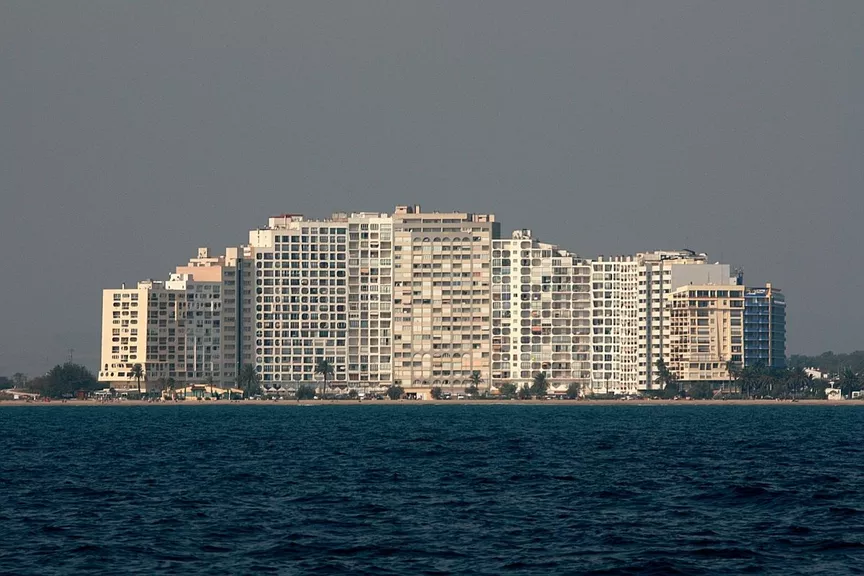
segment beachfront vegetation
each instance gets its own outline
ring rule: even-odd
[[[137,386],[137,391],[139,398],[141,395],[141,381],[145,376],[145,374],[142,365],[139,363],[135,363],[132,367],[128,374],[128,377],[130,380],[135,379]]]
[[[864,371],[864,351],[857,351],[849,353],[835,353],[828,351],[816,356],[798,355],[792,355],[789,359],[788,364],[790,368],[814,368],[822,372],[831,375],[838,376],[847,368],[860,376]]]
[[[245,398],[261,394],[261,383],[260,375],[258,374],[254,365],[244,364],[240,371],[237,382],[239,388],[243,390]]]
[[[297,400],[313,400],[316,396],[316,390],[314,386],[309,385],[305,384],[301,384],[296,391],[296,395],[295,396]]]
[[[517,396],[518,388],[516,384],[510,382],[499,385],[499,392],[501,397],[507,399],[511,399]]]
[[[329,379],[335,372],[334,367],[330,361],[324,358],[318,360],[315,369],[315,374],[320,374],[323,378],[323,383],[322,398],[326,397],[328,381]]]
[[[546,396],[549,386],[548,378],[545,372],[540,372],[535,375],[530,390],[531,394],[536,398],[542,398]]]
[[[397,385],[393,385],[388,388],[387,392],[387,396],[392,400],[396,400],[401,399],[404,394],[404,390],[401,386]]]
[[[96,378],[87,368],[81,365],[68,362],[51,369],[46,375],[26,381],[26,389],[31,392],[37,393],[44,397],[55,398],[73,397],[79,390],[87,393],[97,390],[101,387]]]
[[[566,393],[566,397],[569,399],[575,399],[579,397],[581,392],[581,385],[577,382],[572,382],[568,387]]]
[[[435,400],[439,400],[442,399],[443,395],[443,391],[441,387],[440,386],[436,386],[431,388],[430,393],[431,397]]]
[[[521,400],[526,400],[531,399],[532,395],[531,388],[526,382],[518,391],[518,398]]]
[[[473,370],[471,376],[470,375],[471,385],[469,388],[474,388],[475,392],[471,393],[472,396],[475,396],[479,394],[479,388],[482,381],[481,374],[479,370]],[[468,393],[467,389],[465,393]]]

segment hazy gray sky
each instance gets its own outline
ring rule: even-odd
[[[323,217],[337,210],[389,211],[397,203],[420,203],[424,208],[495,212],[506,230],[531,227],[542,238],[587,256],[688,247],[743,268],[749,284],[770,281],[788,293],[790,353],[864,348],[863,268],[860,242],[864,208],[864,2],[615,2],[469,2],[158,2],[5,0],[0,5],[0,242],[3,263],[0,287],[0,375],[20,369],[34,374],[75,351],[75,359],[98,366],[101,289],[163,276],[204,245],[216,248],[246,242],[249,229],[265,223],[268,215],[288,211]]]

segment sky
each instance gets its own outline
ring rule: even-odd
[[[102,289],[165,276],[204,245],[216,250],[248,241],[248,230],[265,225],[268,216],[289,211],[322,218],[336,211],[391,211],[396,204],[421,204],[425,210],[494,212],[506,234],[519,227],[586,257],[687,247],[744,269],[747,284],[773,283],[788,295],[788,353],[844,352],[864,348],[864,267],[860,249],[864,208],[864,1],[667,2],[383,1],[374,2],[70,1],[6,0],[0,8],[0,374],[38,373],[67,358],[98,368]]]

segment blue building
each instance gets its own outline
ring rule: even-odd
[[[780,290],[768,284],[763,288],[746,288],[744,294],[744,366],[751,366],[760,364],[770,368],[786,368],[786,304],[785,297]]]

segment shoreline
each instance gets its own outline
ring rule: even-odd
[[[49,402],[18,400],[0,401],[0,407],[50,407],[54,406],[127,407],[170,406],[321,406],[333,405],[346,406],[419,406],[462,405],[492,406],[501,405],[544,406],[779,406],[783,405],[820,406],[864,406],[864,401],[803,399],[797,401],[783,400],[540,400],[461,400],[305,400],[301,401],[289,400],[253,400],[231,401],[226,400],[194,401],[195,400],[151,402],[143,400],[129,400],[110,402],[104,402],[93,400],[53,400]]]

